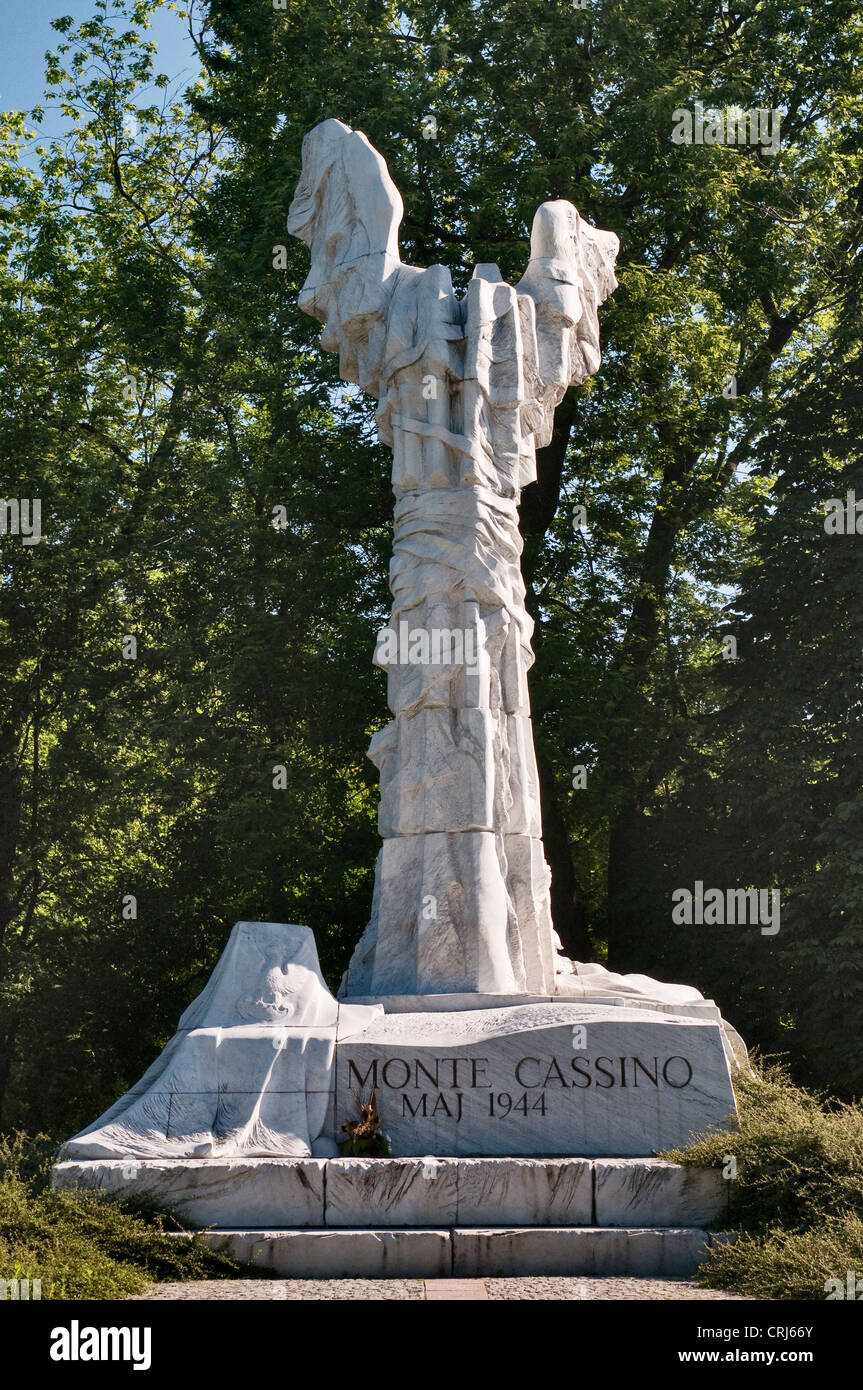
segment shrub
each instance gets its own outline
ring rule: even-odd
[[[793,1085],[783,1065],[757,1064],[751,1074],[741,1073],[736,1083],[741,1131],[700,1136],[684,1150],[667,1152],[663,1157],[698,1166],[724,1166],[726,1156],[733,1153],[737,1163],[736,1179],[730,1181],[729,1225],[739,1233],[736,1240],[713,1248],[699,1272],[700,1281],[710,1287],[731,1289],[750,1296],[787,1299],[825,1299],[825,1281],[838,1278],[844,1286],[848,1270],[863,1276],[863,1105],[842,1103]]]
[[[178,1239],[170,1232],[186,1229],[167,1213],[142,1209],[92,1193],[72,1194],[50,1189],[50,1168],[58,1144],[43,1134],[31,1139],[18,1134],[10,1139],[0,1139],[0,1279],[40,1279],[42,1299],[118,1299],[142,1292],[149,1283],[170,1279],[223,1278],[235,1277],[241,1267],[227,1256],[210,1250],[200,1238]],[[244,1277],[255,1277],[258,1271],[243,1269]]]

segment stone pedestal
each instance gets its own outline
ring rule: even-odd
[[[166,1208],[194,1227],[209,1227],[204,1239],[244,1260],[296,1277],[546,1273],[691,1273],[710,1242],[706,1227],[722,1218],[727,1188],[718,1175],[661,1163],[645,1155],[686,1144],[696,1132],[736,1125],[731,1076],[736,1036],[695,990],[610,974],[597,967],[561,978],[562,993],[400,995],[336,1002],[324,985],[310,931],[285,924],[238,923],[208,986],[181,1018],[178,1032],[141,1080],[91,1126],[66,1144],[52,1173],[55,1187]],[[373,1090],[392,1158],[335,1158],[339,1140]]]

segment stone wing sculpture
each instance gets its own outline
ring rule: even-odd
[[[373,738],[368,754],[380,769],[380,850],[371,920],[340,991],[347,996],[475,992],[553,992],[557,943],[551,921],[527,683],[533,625],[525,607],[517,508],[521,489],[536,478],[535,451],[551,439],[554,411],[569,385],[583,382],[600,365],[597,307],[615,287],[616,236],[590,227],[566,200],[543,203],[534,219],[530,261],[518,286],[505,283],[496,265],[478,265],[463,300],[456,296],[446,267],[415,268],[401,262],[397,240],[403,205],[382,158],[362,134],[329,119],[310,132],[303,144],[303,172],[289,213],[288,229],[309,245],[312,262],[299,305],[323,323],[322,346],[339,354],[340,374],[377,398],[379,436],[393,449],[394,541],[390,578],[394,606],[375,659],[388,670],[388,704],[395,718]]]
[[[384,1012],[380,1006],[340,1005],[327,989],[321,973],[313,933],[306,926],[239,921],[207,985],[181,1017],[177,1032],[139,1082],[90,1126],[64,1144],[60,1159],[233,1157],[240,1156],[329,1156],[337,1151],[333,1140],[336,1042],[361,1030]]]

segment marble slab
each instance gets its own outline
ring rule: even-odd
[[[592,1163],[587,1159],[467,1158],[458,1160],[458,1225],[463,1226],[563,1226],[590,1225],[592,1221]]]
[[[372,1223],[380,1226],[453,1225],[458,1218],[458,1167],[456,1162],[424,1158],[410,1159],[341,1159],[330,1160],[327,1171],[326,1222],[328,1226],[356,1227]]]
[[[452,1243],[450,1230],[399,1230],[377,1229],[327,1230],[223,1229],[204,1232],[202,1238],[211,1248],[228,1254],[238,1261],[271,1270],[285,1277],[302,1278],[424,1278],[447,1277],[452,1272]]]
[[[52,1171],[52,1184],[58,1191],[99,1193],[106,1198],[160,1206],[193,1226],[310,1228],[567,1227],[700,1227],[715,1223],[727,1213],[727,1187],[718,1170],[695,1169],[651,1159],[529,1158],[525,1157],[441,1158],[429,1155],[422,1158],[279,1158],[96,1160],[58,1162]]]
[[[627,1227],[710,1226],[728,1214],[730,1182],[723,1179],[721,1170],[693,1167],[655,1159],[600,1158],[594,1162],[595,1225]]]
[[[112,1199],[159,1206],[195,1226],[241,1223],[298,1227],[321,1227],[324,1223],[325,1159],[234,1158],[230,1159],[170,1159],[62,1161],[52,1169],[52,1186],[61,1191],[95,1192]]]
[[[716,1239],[701,1229],[588,1229],[580,1228],[496,1229],[353,1229],[294,1231],[244,1228],[207,1230],[200,1237],[208,1246],[285,1277],[304,1278],[370,1277],[375,1278],[469,1278],[528,1275],[589,1275],[653,1277],[683,1277],[693,1275]]]
[[[356,1117],[359,1102],[374,1088],[382,1126],[395,1156],[639,1156],[686,1144],[695,1133],[736,1126],[736,1107],[720,1024],[713,1020],[565,1001],[450,1013],[399,1013],[374,1020],[365,1031],[339,1044],[336,1061],[336,1125]]]
[[[462,1277],[533,1275],[548,1276],[582,1275],[590,1276],[683,1277],[693,1275],[706,1255],[710,1239],[705,1231],[696,1229],[637,1229],[619,1230],[572,1228],[543,1228],[539,1229],[453,1230],[453,1274]]]

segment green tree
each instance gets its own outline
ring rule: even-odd
[[[49,97],[63,105],[69,134],[37,150],[35,170],[25,162],[26,122],[14,113],[4,126],[0,437],[10,493],[41,499],[43,538],[35,547],[10,534],[2,537],[2,825],[0,829],[0,1090],[3,1123],[77,1124],[135,1079],[173,1030],[178,1014],[209,973],[237,916],[306,921],[316,929],[323,962],[334,984],[363,922],[375,855],[373,770],[364,757],[379,694],[367,656],[385,606],[385,495],[364,416],[311,373],[293,292],[274,273],[268,302],[241,306],[232,288],[235,251],[208,255],[196,221],[209,230],[220,209],[203,212],[204,192],[231,153],[225,137],[160,76],[145,28],[151,4],[103,6],[78,30],[59,20],[63,42],[49,64]]]
[[[673,808],[655,816],[645,847],[655,869],[655,909],[675,884],[705,882],[778,888],[781,895],[781,929],[768,940],[754,926],[668,930],[663,963],[668,969],[691,968],[712,934],[723,944],[707,943],[706,982],[719,998],[734,999],[741,1027],[775,1050],[790,1050],[797,1073],[848,1095],[863,1091],[863,822],[861,694],[863,687],[863,508],[854,516],[853,501],[863,498],[863,318],[861,292],[861,256],[847,271],[847,289],[829,342],[818,359],[802,367],[774,428],[760,443],[761,464],[777,476],[767,512],[758,527],[740,593],[728,607],[728,629],[738,636],[738,660],[724,665],[725,705],[707,724],[701,753],[684,767]],[[846,513],[837,531],[831,500]]]

